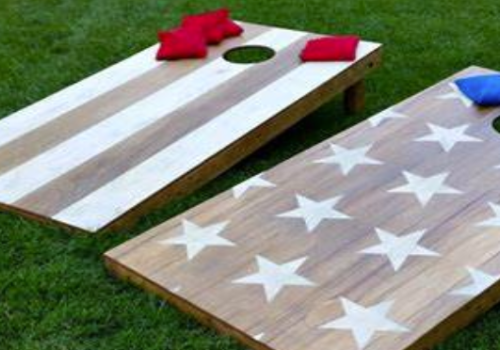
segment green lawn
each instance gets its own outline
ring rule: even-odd
[[[0,349],[32,350],[43,349],[112,349],[227,350],[244,348],[227,338],[221,337],[152,296],[108,276],[102,264],[101,255],[108,249],[226,189],[251,175],[274,165],[394,103],[471,64],[500,69],[500,27],[499,23],[500,3],[496,0],[247,0],[243,1],[191,0],[0,0],[0,116],[5,116],[59,89],[130,55],[154,42],[156,29],[174,25],[182,14],[228,5],[237,18],[305,30],[329,33],[357,33],[366,38],[386,43],[384,67],[369,78],[368,110],[351,118],[345,115],[338,100],[332,102],[246,161],[196,193],[148,216],[130,230],[109,235],[89,236],[72,236],[65,231],[6,214],[0,214]],[[496,308],[477,322],[442,345],[438,349],[500,350],[500,309]]]

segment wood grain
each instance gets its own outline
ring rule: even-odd
[[[365,99],[366,89],[364,80],[362,80],[357,82],[346,90],[344,97],[344,102],[345,108],[347,112],[353,114],[359,112],[364,109],[366,101]]]
[[[426,349],[468,323],[499,301],[500,281],[500,218],[495,222],[494,204],[500,205],[500,190],[496,184],[500,178],[498,149],[500,137],[490,124],[500,113],[500,108],[467,107],[459,97],[441,98],[451,92],[449,83],[458,77],[492,72],[481,68],[471,67],[409,99],[347,130],[266,172],[259,178],[275,185],[270,187],[249,186],[245,192],[237,197],[230,190],[182,214],[105,254],[106,264],[113,273],[163,297],[182,310],[193,315],[206,324],[233,336],[254,349],[281,350],[330,349],[408,350]],[[259,283],[237,283],[264,269],[258,262],[263,258],[293,270],[293,276],[272,275]],[[308,223],[303,216],[283,215],[298,208],[298,195],[316,204],[329,201],[328,208],[313,210]],[[409,179],[404,173],[432,181],[408,191]],[[431,125],[455,132],[432,140]],[[391,250],[381,252],[382,237],[400,242]],[[364,154],[347,157],[345,150],[364,150]],[[197,231],[197,238],[182,242],[182,238]],[[357,312],[363,315],[346,320],[346,316]],[[277,294],[271,291],[280,285]]]
[[[83,80],[9,116],[9,119],[4,119],[0,125],[0,134],[2,137],[0,140],[0,147],[36,129],[66,113],[110,91],[147,72],[160,66],[161,63],[151,59],[159,46],[155,45],[135,55]]]
[[[96,191],[101,185],[136,167],[166,147],[177,141],[194,129],[201,126],[258,91],[278,78],[286,74],[300,65],[299,61],[295,59],[306,42],[312,36],[307,36],[276,54],[278,59],[268,61],[250,68],[236,77],[227,81],[217,89],[205,94],[196,100],[173,112],[169,115],[106,151],[90,161],[85,163],[44,186],[17,202],[17,206],[24,207],[41,215],[52,216],[56,214],[73,203]],[[233,88],[236,85],[245,86],[245,90]],[[77,187],[71,185],[75,183],[80,183]],[[186,115],[191,116],[187,120]]]
[[[269,30],[261,26],[248,24],[244,36],[233,38],[224,42],[211,50],[206,60],[186,60],[178,62],[174,65],[168,64],[161,64],[150,70],[105,93],[78,106],[70,109],[66,112],[59,115],[62,111],[57,110],[53,111],[54,119],[30,131],[28,127],[21,136],[10,142],[0,146],[0,174],[16,167],[68,139],[115,114],[126,107],[139,101],[167,86],[197,69],[219,57],[228,50],[237,47]],[[153,56],[149,56],[145,59],[151,60]]]
[[[80,201],[73,204],[55,215],[54,219],[93,231],[120,216],[155,193],[157,188],[163,188],[169,185],[178,178],[184,175],[199,164],[216,155],[220,150],[228,147],[246,134],[264,123],[289,105],[305,96],[308,92],[317,88],[329,76],[336,73],[338,68],[330,66],[302,65],[249,97],[162,150],[138,166],[124,173]],[[130,188],[133,184],[134,188],[126,192],[119,189]],[[200,149],[199,145],[203,143],[204,147]]]
[[[40,154],[19,166],[0,176],[1,200],[5,203],[12,203],[16,201],[81,164],[99,155],[115,145],[144,130],[144,129],[209,92],[220,87],[224,83],[249,69],[252,65],[237,65],[231,64],[222,58],[218,58],[172,84],[168,85],[162,89],[140,101],[133,104],[95,125],[81,132],[51,149]],[[253,40],[258,43],[264,43],[279,50],[300,39],[304,34],[290,31],[272,30]]]
[[[138,76],[117,87],[58,116],[4,145],[0,154],[0,207],[88,231],[94,231],[128,222],[147,210],[153,202],[158,205],[197,188],[227,169],[279,133],[335,95],[357,82],[380,63],[380,45],[362,41],[356,63],[300,64],[298,54],[306,39],[316,36],[309,33],[244,23],[247,28],[245,36],[212,49],[209,60],[193,60],[165,64]],[[226,50],[239,45],[265,45],[278,53],[269,61],[257,64],[232,64],[221,58]],[[274,130],[266,124],[278,125]]]

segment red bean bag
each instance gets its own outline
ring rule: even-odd
[[[158,38],[160,41],[160,47],[156,56],[157,60],[175,60],[191,58],[206,58],[208,51],[204,36],[201,31],[194,28],[186,28],[182,27],[168,31],[162,31],[158,33]]]
[[[230,19],[230,14],[228,9],[220,9],[218,10],[212,11],[200,14],[185,16],[182,22],[182,26],[188,28],[194,28],[198,29],[202,32],[206,39],[207,44],[213,45],[214,44],[218,44],[227,38],[241,35],[243,32],[243,28]]]
[[[356,59],[356,53],[360,40],[359,36],[351,35],[347,35],[345,36],[335,36],[316,39],[308,41],[300,56],[303,62],[318,61],[352,61]]]

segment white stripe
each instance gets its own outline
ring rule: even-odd
[[[158,67],[161,63],[156,61],[154,57],[155,52],[159,46],[155,45],[100,72],[62,90],[5,118],[0,121],[0,147],[20,137],[78,107],[92,100],[101,95],[106,93],[154,68]]]
[[[293,103],[349,67],[353,63],[311,63],[302,65],[225,112],[142,163],[54,216],[56,220],[91,231],[95,231],[103,227],[155,193],[219,152]],[[358,55],[360,59],[376,49],[378,44],[362,42]]]
[[[5,203],[12,203],[60,176],[89,160],[190,102],[253,66],[231,63],[219,58],[182,78],[174,83],[123,110],[51,149],[45,152],[0,177],[0,200]],[[304,33],[277,29],[268,32],[248,42],[249,44],[269,46],[278,51],[304,36]]]

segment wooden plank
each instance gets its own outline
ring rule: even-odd
[[[350,65],[329,65],[303,64],[286,75],[260,90],[256,93],[177,141],[146,161],[108,183],[90,195],[68,207],[54,216],[55,220],[92,231],[112,221],[155,193],[157,188],[163,188],[188,172],[197,165],[216,155],[219,150],[225,148],[281,111],[293,102],[302,98],[310,91],[324,83],[330,76],[336,75]],[[373,46],[368,44],[362,46],[360,55],[364,56],[373,50]],[[134,189],[124,192],[119,189],[131,187]],[[200,143],[206,146],[202,148],[198,147]]]
[[[299,66],[301,63],[295,59],[310,36],[306,36],[275,55],[280,57],[254,66],[226,82],[217,89],[204,95],[151,125],[135,135],[111,148],[107,151],[67,173],[20,200],[15,205],[23,207],[42,215],[53,216],[71,204],[88,195],[125,172],[132,169],[194,129],[200,126],[257,92],[265,86]],[[64,189],[64,196],[53,196],[59,189]],[[245,90],[233,88],[236,86],[245,86]],[[70,185],[76,182],[80,183],[77,187]],[[191,116],[187,121],[185,115]]]
[[[332,97],[361,79],[380,62],[380,44],[362,42],[357,62],[342,63],[301,64],[297,55],[306,39],[315,36],[310,33],[243,23],[247,28],[245,37],[228,45],[232,48],[238,44],[267,46],[278,52],[270,61],[257,64],[238,64],[227,62],[224,58],[225,46],[212,48],[209,60],[168,63],[171,75],[161,70],[161,66],[139,76],[31,130],[1,147],[0,160],[0,204],[3,208],[85,230],[94,231],[123,222],[150,207],[150,203],[159,203],[195,189],[219,174]],[[132,180],[136,185],[120,189],[121,196],[114,194],[102,202],[110,189],[124,185]],[[139,182],[132,179],[150,171],[155,171]],[[87,219],[95,211],[102,214],[98,217]],[[172,161],[176,166],[163,164],[165,160]],[[264,103],[273,104],[268,108],[261,108]],[[186,150],[194,154],[186,158]],[[246,116],[255,107],[257,112]],[[150,184],[142,182],[147,177]],[[172,172],[164,175],[163,170]]]
[[[37,155],[50,149],[62,142],[74,136],[83,130],[87,129],[163,88],[188,74],[198,68],[218,58],[228,50],[243,45],[248,41],[270,29],[261,26],[248,24],[243,36],[230,39],[213,48],[206,60],[185,60],[178,62],[174,65],[170,64],[163,64],[121,85],[116,88],[69,111],[4,145],[0,147],[0,174],[12,169],[31,159]],[[150,55],[149,60],[154,61],[154,57]]]
[[[0,200],[7,204],[15,202],[24,196],[101,153],[138,132],[176,110],[187,104],[239,74],[250,68],[253,65],[239,65],[231,64],[222,58],[218,58],[157,92],[123,110],[44,153],[0,176]],[[304,33],[278,29],[262,34],[248,44],[268,46],[278,51],[304,36]]]
[[[216,177],[272,139],[324,104],[334,96],[344,91],[345,86],[350,86],[380,63],[380,55],[372,55],[370,59],[357,61],[353,66],[311,93],[306,97],[296,102],[256,129],[252,131],[207,161],[175,181],[172,185],[165,188],[146,200],[139,206],[132,209],[125,215],[110,223],[106,228],[113,229],[118,229],[127,225],[131,225],[138,217],[154,209],[163,205],[167,202],[185,195]]]
[[[364,109],[366,101],[365,100],[366,89],[364,80],[362,80],[357,82],[346,90],[344,97],[344,101],[345,109],[350,113],[355,113],[359,112]]]
[[[7,144],[29,132],[92,100],[147,72],[160,66],[161,63],[151,60],[159,46],[155,45],[119,63],[90,77],[11,115],[0,123],[0,146]]]
[[[316,146],[278,166],[106,253],[106,264],[114,273],[164,297],[178,307],[209,325],[234,336],[252,348],[269,350],[338,349],[403,350],[428,348],[494,305],[500,298],[500,237],[495,233],[500,225],[500,190],[497,186],[500,138],[490,123],[500,114],[500,108],[481,109],[470,105],[459,95],[443,98],[454,92],[448,84],[459,76],[468,76],[492,71],[472,67]]]

